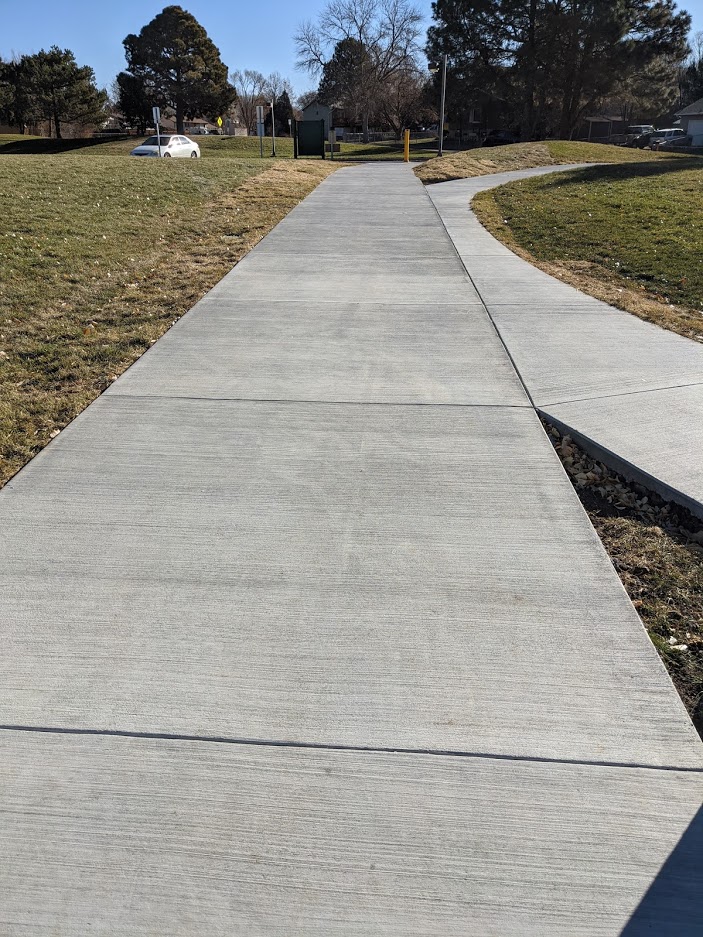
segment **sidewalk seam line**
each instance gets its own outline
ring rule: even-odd
[[[617,393],[596,395],[589,397],[575,398],[568,400],[563,400],[541,404],[537,405],[543,409],[549,407],[567,405],[571,403],[586,402],[593,400],[613,399],[625,396],[630,396],[648,393],[656,393],[676,389],[703,386],[703,380],[685,384],[669,385],[662,387],[637,389],[639,390],[624,391]]]
[[[21,732],[39,734],[81,736],[191,742],[269,748],[277,748],[356,753],[363,754],[395,754],[445,757],[543,764],[560,764],[578,766],[689,773],[703,775],[703,767],[689,767],[673,765],[658,765],[635,762],[561,758],[545,756],[513,755],[487,752],[444,749],[433,749],[373,746],[264,739],[138,731],[42,726],[0,725],[0,732]]]
[[[417,407],[442,408],[480,408],[534,410],[534,405],[528,404],[509,404],[499,403],[491,404],[415,402],[322,400],[286,398],[210,397],[202,396],[137,394],[112,392],[101,395],[106,399],[122,398],[127,399],[168,400],[184,400],[208,402],[218,402],[276,404],[289,404],[333,406]]]

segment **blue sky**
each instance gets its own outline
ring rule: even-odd
[[[117,72],[124,67],[122,40],[128,33],[137,32],[167,4],[168,0],[69,0],[61,3],[54,0],[0,0],[0,56],[7,57],[14,53],[31,53],[55,44],[73,50],[79,63],[93,67],[99,85],[109,87]],[[312,85],[305,74],[296,71],[292,37],[299,21],[315,17],[325,0],[181,0],[181,4],[196,17],[219,48],[224,61],[231,70],[249,68],[264,72],[279,71],[290,79],[298,93]],[[703,30],[703,0],[683,0],[678,4],[693,15],[695,30]],[[426,12],[429,24],[432,0],[416,0],[417,5]]]
[[[123,39],[128,33],[136,33],[168,4],[169,0],[46,0],[0,0],[0,55],[6,58],[13,53],[30,53],[54,44],[73,50],[79,63],[89,65],[94,69],[99,86],[109,86],[117,73],[124,68]],[[314,19],[325,0],[180,0],[171,0],[187,9],[201,23],[220,50],[223,60],[231,70],[249,68],[268,73],[278,71],[290,78],[297,93],[315,84],[303,73],[295,70],[295,51],[292,37],[300,20]],[[432,0],[416,0],[416,5],[426,12],[429,24]]]

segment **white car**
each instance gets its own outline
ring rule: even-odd
[[[156,157],[160,155],[164,157],[199,158],[201,154],[198,144],[187,137],[178,135],[160,135],[160,154],[158,145],[159,139],[155,135],[147,138],[144,142],[131,151],[130,155],[135,156]]]

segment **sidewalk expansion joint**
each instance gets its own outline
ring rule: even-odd
[[[648,393],[655,393],[690,387],[703,386],[703,380],[682,384],[669,385],[662,387],[655,387],[624,391],[608,394],[598,394],[591,396],[544,403],[539,404],[537,409],[544,409],[550,407],[566,405],[573,403],[585,402],[593,400],[612,399],[627,396],[638,395]]]
[[[116,398],[154,400],[185,400],[205,403],[210,402],[267,404],[281,404],[323,406],[397,407],[458,408],[480,408],[534,410],[534,405],[529,403],[521,404],[509,404],[499,403],[489,404],[462,402],[463,403],[408,401],[370,401],[348,400],[326,400],[283,398],[213,397],[199,396],[163,395],[133,394],[126,392],[103,394],[103,400],[111,400]]]
[[[651,764],[636,762],[561,758],[542,756],[516,755],[475,751],[375,746],[278,740],[190,734],[48,726],[0,725],[0,731],[41,734],[188,742],[252,747],[374,754],[407,755],[456,758],[540,764],[559,764],[576,766],[661,771],[703,775],[703,767]]]

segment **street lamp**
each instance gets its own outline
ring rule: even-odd
[[[445,53],[442,57],[441,63],[430,63],[427,67],[432,74],[438,73],[441,67],[442,71],[441,98],[439,134],[438,156],[442,157],[443,153],[444,119],[445,109],[446,82],[447,68],[447,54]]]

